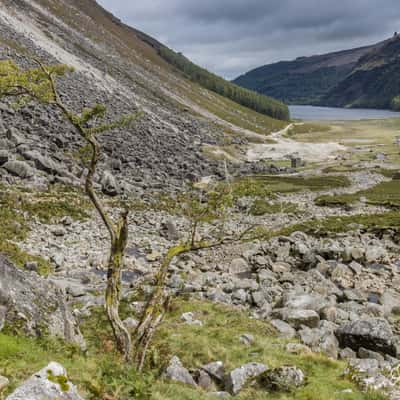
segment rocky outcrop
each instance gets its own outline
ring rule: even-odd
[[[356,351],[363,347],[364,348],[374,351],[379,352],[393,356],[397,356],[396,342],[391,328],[388,322],[382,318],[372,318],[364,320],[358,320],[344,325],[337,329],[336,334],[342,347],[348,347]]]
[[[63,366],[52,361],[48,366],[36,373],[19,387],[10,395],[5,400],[83,400],[79,394],[76,387],[68,380],[67,373]]]
[[[34,169],[27,163],[23,161],[11,160],[3,164],[3,168],[13,175],[17,176],[22,179],[26,179],[32,177],[34,174]]]
[[[50,335],[59,337],[67,341],[83,347],[85,346],[84,340],[81,334],[77,323],[67,305],[62,291],[55,285],[42,278],[34,272],[23,271],[12,264],[4,257],[0,255],[0,328],[13,332],[30,336],[38,337]]]
[[[182,383],[193,386],[197,386],[195,381],[187,369],[183,365],[179,358],[175,356],[171,360],[164,374],[166,378],[173,381]]]
[[[291,392],[305,384],[305,376],[302,370],[296,367],[292,366],[283,366],[278,368],[268,371],[261,376],[260,381],[263,386],[270,391],[277,392]]]
[[[241,391],[244,386],[259,376],[263,373],[268,370],[267,366],[263,364],[253,362],[244,365],[230,372],[225,378],[225,387],[227,391],[233,395],[237,395]]]

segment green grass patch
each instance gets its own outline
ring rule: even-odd
[[[298,209],[295,204],[291,203],[283,203],[273,204],[265,200],[261,199],[256,199],[253,203],[249,211],[251,215],[260,216],[268,214],[285,213],[294,213],[298,211]]]
[[[103,310],[95,311],[81,328],[88,343],[88,351],[85,356],[76,348],[55,340],[43,339],[39,340],[22,338],[0,334],[0,374],[8,376],[12,383],[5,393],[6,396],[19,384],[51,361],[60,362],[67,370],[69,379],[77,385],[82,396],[88,400],[103,400],[107,399],[124,400],[132,399],[173,400],[198,400],[206,398],[206,392],[180,384],[170,382],[160,378],[160,373],[173,355],[179,356],[186,367],[194,368],[206,363],[218,360],[223,361],[228,371],[249,362],[262,362],[271,367],[286,365],[295,365],[303,370],[307,377],[307,385],[290,394],[270,394],[260,387],[256,386],[245,388],[236,399],[241,400],[284,400],[288,399],[309,400],[383,400],[383,396],[363,393],[342,375],[346,364],[317,355],[294,355],[285,352],[286,341],[277,338],[272,327],[267,323],[249,318],[247,314],[225,306],[191,300],[175,299],[172,304],[170,312],[155,336],[144,372],[139,375],[131,366],[123,364],[113,348],[111,332]],[[181,313],[191,311],[204,323],[204,327],[190,326],[181,322]],[[239,337],[245,333],[253,334],[255,340],[252,345],[246,346],[240,342]],[[344,394],[343,391],[349,389],[353,392]],[[124,308],[123,316],[127,315]]]
[[[270,197],[277,193],[291,193],[300,192],[308,190],[315,191],[320,191],[324,190],[350,186],[350,180],[345,176],[325,176],[321,177],[317,176],[309,176],[305,177],[299,176],[280,176],[258,176],[243,178],[235,182],[233,186],[233,190],[235,197],[256,197],[265,198]]]
[[[347,194],[336,196],[320,196],[315,200],[315,204],[319,206],[340,207],[345,207],[360,201],[361,198],[365,198],[367,203],[373,205],[379,205],[389,207],[400,207],[400,181],[397,180],[393,180],[388,182],[383,182],[370,189],[352,194]]]
[[[324,168],[322,171],[322,173],[326,174],[335,173],[339,173],[356,172],[361,171],[364,169],[362,168],[355,168],[354,166],[350,165],[334,165]]]
[[[317,133],[325,132],[329,132],[331,129],[330,125],[325,125],[313,123],[302,123],[298,124],[294,124],[288,131],[286,135],[290,137],[293,136],[300,134]]]
[[[300,224],[296,224],[273,233],[269,233],[269,236],[289,235],[294,232],[301,231],[316,236],[328,236],[353,230],[361,226],[363,231],[378,231],[382,232],[390,229],[400,233],[400,211],[392,211],[383,214],[367,215],[365,214],[349,216],[334,216],[319,220],[311,220]]]

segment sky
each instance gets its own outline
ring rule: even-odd
[[[400,31],[400,0],[96,0],[104,7],[113,13],[126,23],[154,37],[169,47],[184,54],[194,62],[228,79],[232,79],[254,68],[275,62],[371,44],[392,36],[395,31]]]

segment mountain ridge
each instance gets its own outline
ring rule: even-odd
[[[382,108],[390,108],[391,99],[374,99],[374,93],[369,93],[368,98],[363,97],[364,86],[360,85],[353,96],[362,100],[357,101],[348,95],[349,101],[339,95],[342,89],[349,86],[347,79],[360,69],[360,62],[369,55],[379,55],[396,37],[370,45],[306,57],[299,57],[292,61],[283,61],[259,67],[248,72],[236,78],[233,82],[244,87],[263,93],[267,92],[272,96],[290,104],[307,104],[325,106]],[[379,92],[376,97],[383,96]]]

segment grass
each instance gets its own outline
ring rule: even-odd
[[[315,201],[316,205],[334,207],[336,206],[345,207],[360,201],[360,198],[365,198],[367,203],[373,205],[379,205],[389,207],[400,207],[400,181],[396,180],[394,180],[387,182],[383,182],[370,189],[352,194],[346,194],[338,196],[320,196]]]
[[[103,311],[94,312],[92,316],[83,326],[83,333],[88,343],[88,352],[85,356],[75,348],[54,340],[38,340],[14,337],[0,334],[0,374],[10,377],[11,385],[5,394],[10,393],[17,385],[51,361],[57,361],[65,367],[72,382],[77,385],[83,397],[88,400],[119,400],[138,399],[169,400],[199,400],[207,397],[203,391],[180,384],[172,383],[159,377],[160,373],[173,355],[179,356],[186,367],[194,368],[209,362],[219,360],[223,361],[228,371],[248,362],[261,362],[273,367],[284,365],[295,365],[303,370],[307,377],[307,385],[292,394],[276,393],[269,393],[257,386],[245,388],[237,398],[239,400],[284,400],[288,399],[309,400],[313,399],[326,400],[384,400],[382,395],[363,393],[352,383],[343,377],[344,363],[331,360],[319,355],[293,355],[285,352],[286,342],[274,336],[274,331],[269,324],[249,318],[246,314],[225,306],[205,302],[174,299],[170,312],[157,333],[149,353],[148,361],[144,373],[139,375],[130,367],[122,364],[112,345],[110,330]],[[186,325],[180,320],[181,313],[195,310],[197,318],[203,321],[204,327]],[[246,333],[252,334],[256,340],[250,347],[239,342],[240,335]],[[348,389],[353,392],[345,394],[341,392]]]
[[[272,234],[272,236],[285,235],[289,235],[296,231],[301,231],[316,236],[328,236],[349,231],[361,226],[363,231],[378,231],[383,232],[390,229],[400,233],[400,211],[392,211],[386,213],[370,215],[363,214],[350,216],[334,216],[319,220],[312,220],[290,226]]]
[[[251,215],[260,216],[268,214],[285,213],[294,213],[298,211],[298,209],[295,204],[291,203],[285,203],[273,204],[269,202],[262,199],[256,199],[253,203],[249,211]]]
[[[302,134],[308,134],[324,132],[329,132],[331,129],[329,125],[326,125],[314,123],[301,123],[299,124],[295,124],[288,130],[287,135],[289,137]]]
[[[38,263],[38,272],[43,275],[47,275],[52,270],[50,262],[39,256],[33,256],[21,250],[16,243],[25,240],[30,230],[30,221],[34,218],[41,222],[46,224],[55,222],[65,216],[69,216],[77,220],[82,220],[88,217],[87,211],[88,207],[88,203],[76,192],[71,191],[64,187],[60,187],[56,186],[48,192],[40,192],[34,193],[21,189],[13,188],[12,190],[5,187],[0,187],[0,252],[6,255],[18,266],[23,267],[26,262],[34,261]]]
[[[337,188],[342,187],[348,187],[351,183],[347,177],[338,175],[339,176],[321,176],[323,177],[315,176],[308,177],[294,176],[257,176],[240,179],[234,183],[233,190],[235,197],[256,197],[267,198],[279,193],[294,193],[308,190],[313,191],[317,191]]]

